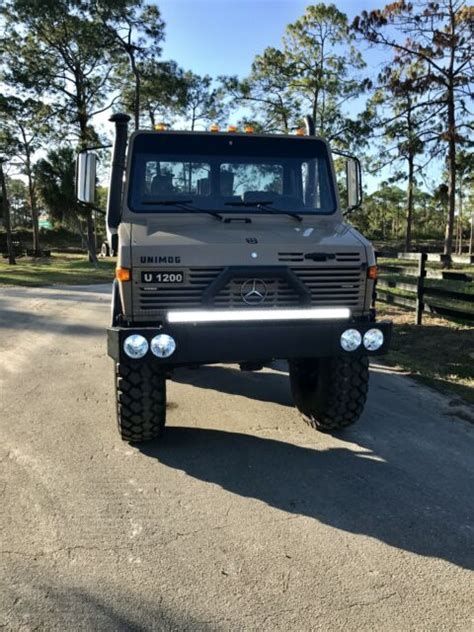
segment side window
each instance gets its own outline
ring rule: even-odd
[[[311,208],[321,208],[320,176],[319,169],[319,162],[316,158],[302,163],[301,168],[303,199],[306,207]]]
[[[324,213],[332,213],[335,209],[335,203],[327,161],[323,159],[319,159],[315,158],[302,163],[301,168],[303,195],[304,202],[306,207],[315,209]]]

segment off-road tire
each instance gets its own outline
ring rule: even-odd
[[[342,429],[356,422],[362,414],[367,397],[369,376],[367,356],[357,357],[350,357],[344,356],[340,357],[294,360],[289,363],[290,384],[295,404],[307,423],[315,429],[325,432],[330,432]]]
[[[158,371],[148,363],[116,363],[116,372],[117,419],[119,432],[123,440],[132,443],[152,440],[160,437],[166,422],[166,379],[164,374]]]

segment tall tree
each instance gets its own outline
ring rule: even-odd
[[[29,206],[32,220],[33,236],[33,250],[38,257],[40,251],[38,214],[34,174],[34,154],[41,146],[45,139],[51,131],[51,107],[33,98],[23,99],[11,96],[7,97],[0,95],[0,146],[3,153],[16,161],[20,171],[27,178]]]
[[[250,75],[241,82],[234,76],[225,80],[225,85],[232,99],[250,107],[251,112],[264,130],[287,133],[301,125],[305,114],[311,114],[315,123],[316,133],[334,141],[342,147],[350,145],[357,138],[360,145],[368,128],[362,116],[351,116],[350,105],[371,83],[360,74],[365,65],[360,53],[353,44],[354,35],[349,32],[347,16],[333,4],[320,3],[308,6],[303,16],[287,26],[281,48],[270,47],[254,59]]]
[[[3,80],[16,90],[20,89],[38,94],[47,94],[49,102],[53,103],[67,126],[65,136],[75,136],[79,150],[98,140],[92,124],[92,117],[110,106],[107,102],[111,74],[113,70],[112,58],[104,44],[105,36],[103,27],[91,13],[89,3],[72,0],[34,0],[5,0],[0,9],[0,14],[6,26],[0,44],[3,55]],[[89,258],[96,262],[93,216],[91,211],[87,218],[87,223]]]
[[[186,87],[183,77],[183,72],[176,63],[172,61],[165,62],[149,60],[141,63],[140,98],[140,125],[145,126],[151,125],[152,129],[159,121],[171,122],[186,105]],[[122,90],[122,102],[126,110],[133,110],[134,97],[135,91],[133,83],[124,83]]]
[[[370,81],[359,74],[366,65],[360,52],[354,45],[354,35],[349,32],[347,16],[333,4],[320,4],[308,6],[304,15],[288,27],[284,39],[284,52],[289,68],[290,81],[289,92],[300,97],[303,110],[309,111],[313,118],[317,132],[330,140],[338,141],[340,145],[347,146],[355,137],[359,137],[361,121],[350,116],[348,105],[370,85]]]
[[[140,0],[93,0],[92,5],[93,13],[98,16],[107,35],[106,43],[110,48],[113,56],[120,66],[124,55],[128,62],[128,73],[122,73],[122,78],[131,78],[133,86],[131,102],[135,129],[139,129],[141,112],[142,88],[145,68],[150,68],[150,64],[156,63],[161,54],[161,43],[164,38],[164,24],[157,6]]]
[[[220,88],[213,85],[213,80],[210,75],[201,76],[189,71],[183,74],[184,92],[183,104],[178,110],[179,114],[185,121],[185,125],[189,126],[190,130],[195,130],[197,126],[206,126],[212,122],[221,122],[226,115],[227,108],[224,102],[222,92]]]
[[[407,182],[405,244],[405,250],[409,252],[411,248],[414,199],[417,172],[423,171],[427,164],[436,154],[436,149],[429,152],[428,160],[416,161],[426,151],[426,143],[433,134],[433,126],[430,122],[429,108],[419,108],[419,90],[413,89],[418,77],[424,74],[424,66],[418,61],[408,65],[399,63],[394,59],[384,67],[378,78],[378,87],[371,102],[376,105],[377,115],[374,119],[375,132],[373,136],[375,141],[379,140],[373,161],[377,171],[389,165],[402,164],[402,169],[396,171],[389,180],[395,182],[405,178]],[[377,129],[382,131],[378,134]]]
[[[74,182],[75,174],[75,158],[73,149],[67,146],[49,151],[45,158],[40,159],[35,166],[35,173],[39,197],[47,210],[54,225],[59,226],[70,226],[75,224],[75,217],[78,213],[78,204],[76,199]]]
[[[29,198],[28,189],[23,180],[6,176],[6,185],[9,196],[12,229],[19,228],[17,227],[23,228],[31,226],[31,215],[29,207]]]
[[[445,254],[451,255],[452,248],[456,198],[456,158],[459,146],[467,142],[469,134],[472,129],[466,100],[472,93],[473,70],[472,57],[472,45],[474,25],[474,8],[467,6],[464,0],[439,0],[435,2],[409,2],[398,0],[382,9],[364,13],[354,19],[353,28],[372,44],[392,48],[407,63],[421,59],[426,66],[424,103],[436,109],[434,115],[443,123],[437,137],[446,144],[446,161],[448,173],[448,207],[445,240]]]
[[[265,132],[272,132],[289,133],[292,128],[296,126],[301,113],[298,102],[290,92],[289,87],[291,81],[290,70],[284,52],[274,47],[268,47],[261,55],[257,55],[252,64],[250,75],[243,80],[239,80],[237,76],[227,77],[221,77],[224,86],[233,101],[249,106],[252,116],[259,125],[260,129]]]
[[[88,242],[82,226],[82,222],[85,218],[86,224],[90,213],[89,209],[77,201],[75,193],[75,157],[74,150],[70,147],[65,146],[49,151],[46,156],[38,161],[35,166],[35,172],[39,197],[49,213],[53,222],[57,226],[63,226],[76,229],[80,235],[84,244]]]

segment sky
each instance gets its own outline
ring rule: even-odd
[[[279,46],[287,24],[294,21],[304,14],[306,6],[311,2],[303,0],[159,0],[158,5],[166,25],[166,38],[163,48],[163,57],[176,60],[180,65],[199,74],[209,74],[213,76],[238,74],[242,77],[248,74],[253,58],[268,46]],[[386,3],[345,0],[336,3],[338,9],[347,14],[350,20],[364,9],[373,9]],[[371,64],[378,64],[384,57],[379,51],[370,50]]]

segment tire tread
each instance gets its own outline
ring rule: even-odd
[[[350,426],[358,420],[362,413],[367,399],[369,375],[367,356],[353,358],[342,356],[338,357],[296,361],[290,362],[290,377],[291,387],[296,406],[305,420],[311,427],[324,432],[331,432]]]
[[[131,443],[151,440],[158,438],[161,434],[165,425],[166,417],[166,383],[165,376],[145,362],[132,365],[124,363],[117,363],[115,368],[116,376],[117,410],[118,429],[122,439]]]

